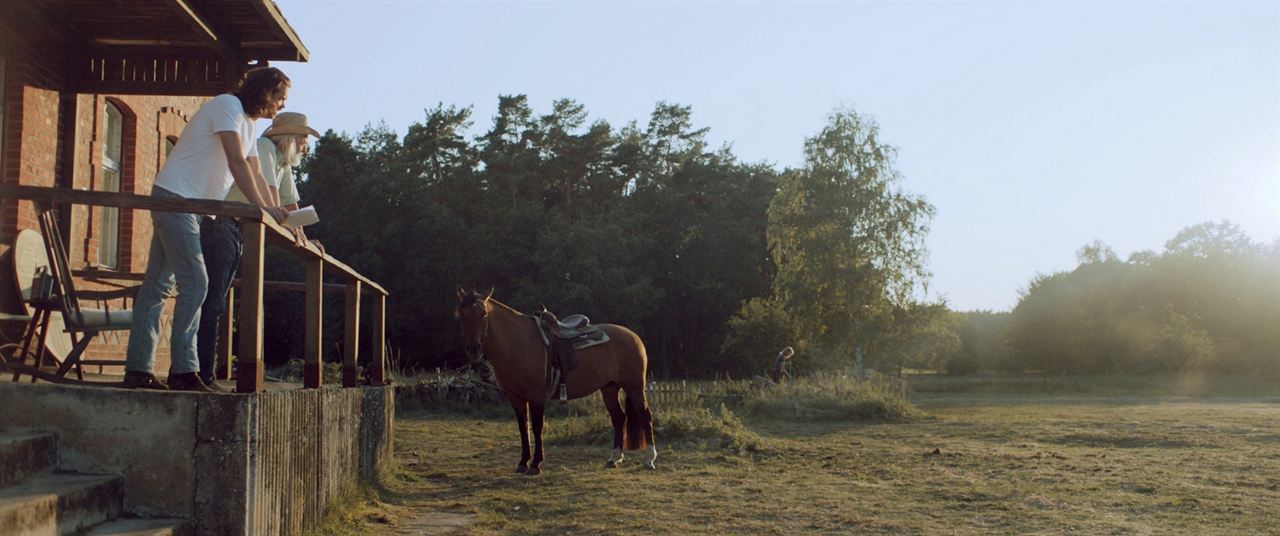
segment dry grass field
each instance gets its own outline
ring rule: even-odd
[[[1231,390],[1167,395],[1123,385],[1126,394],[1096,389],[1096,382],[1042,394],[1008,386],[955,388],[942,380],[920,382],[911,400],[922,410],[908,421],[872,423],[818,418],[740,417],[712,411],[728,431],[672,434],[680,438],[664,441],[662,430],[679,428],[671,417],[660,424],[658,470],[645,471],[633,456],[620,469],[604,469],[608,449],[589,417],[570,417],[563,409],[547,423],[551,441],[542,476],[528,477],[513,473],[520,443],[511,419],[432,412],[401,413],[397,421],[396,451],[399,467],[369,491],[365,505],[334,516],[322,532],[329,534],[428,534],[433,513],[468,514],[462,534],[807,534],[812,533],[977,534],[1280,534],[1280,390],[1264,383],[1242,394]],[[673,408],[676,420],[690,418]]]

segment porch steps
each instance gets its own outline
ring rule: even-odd
[[[56,438],[50,433],[16,433],[6,434],[0,433],[0,489],[37,474],[47,471],[56,464]]]
[[[123,514],[124,481],[120,476],[61,473],[56,470],[57,437],[50,433],[0,432],[0,533],[7,536],[85,534],[121,535],[126,534],[162,536],[190,533],[186,520],[165,519],[119,519]]]

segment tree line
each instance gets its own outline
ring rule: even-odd
[[[941,367],[974,353],[970,326],[941,302],[922,298],[929,278],[924,244],[935,209],[922,197],[905,190],[895,166],[895,149],[880,139],[876,121],[849,108],[832,111],[824,127],[804,142],[805,163],[795,168],[739,161],[730,147],[711,147],[686,106],[658,102],[645,125],[634,121],[618,127],[591,118],[581,103],[557,100],[548,113],[537,115],[524,96],[501,96],[494,117],[475,135],[471,108],[436,105],[401,136],[383,125],[370,125],[354,136],[327,131],[301,166],[300,194],[318,208],[322,220],[307,231],[330,252],[387,288],[386,338],[399,367],[428,369],[457,367],[465,362],[458,339],[455,287],[495,288],[494,297],[524,312],[544,304],[556,313],[586,313],[594,322],[623,324],[638,332],[647,345],[653,377],[749,376],[765,369],[781,346],[796,346],[798,369]],[[277,362],[301,355],[302,297],[288,294],[267,295],[267,356]],[[338,359],[342,306],[340,300],[326,305],[327,359]],[[302,268],[281,258],[268,260],[268,277],[299,281]]]
[[[1010,313],[976,312],[954,318],[965,344],[948,358],[948,368],[961,373],[980,369],[1100,374],[1169,372],[1226,373],[1280,376],[1280,238],[1268,244],[1255,242],[1236,225],[1223,221],[1203,223],[1184,228],[1166,243],[1163,252],[1140,251],[1121,261],[1108,245],[1097,240],[1077,250],[1078,265],[1074,270],[1036,276],[1021,293],[1019,302]]]

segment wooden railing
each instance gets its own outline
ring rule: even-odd
[[[324,274],[331,273],[346,281],[339,287],[345,294],[345,327],[343,353],[342,381],[343,387],[356,387],[359,382],[356,359],[360,348],[359,333],[361,302],[367,295],[371,301],[371,358],[368,374],[369,382],[374,385],[385,385],[385,307],[387,291],[374,281],[310,244],[300,247],[295,244],[293,235],[258,207],[243,203],[203,200],[174,200],[131,194],[29,186],[0,185],[0,198],[28,200],[40,207],[83,205],[199,214],[238,218],[243,236],[243,253],[240,264],[238,290],[240,301],[238,324],[238,350],[235,368],[236,392],[247,393],[262,391],[263,381],[263,290],[269,286],[304,290],[306,296],[304,387],[317,388],[322,385],[322,342],[323,294],[327,289],[336,290],[335,285],[324,284]],[[305,265],[306,281],[301,283],[273,283],[264,281],[264,252],[267,242],[280,246],[294,254]],[[228,364],[230,357],[231,325],[225,320],[233,315],[228,312],[220,329],[220,362]],[[118,279],[128,274],[111,274]]]

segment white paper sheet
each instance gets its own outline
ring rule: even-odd
[[[317,223],[319,219],[314,206],[307,206],[294,211],[289,212],[287,217],[282,223],[285,225],[297,227],[305,226]]]

